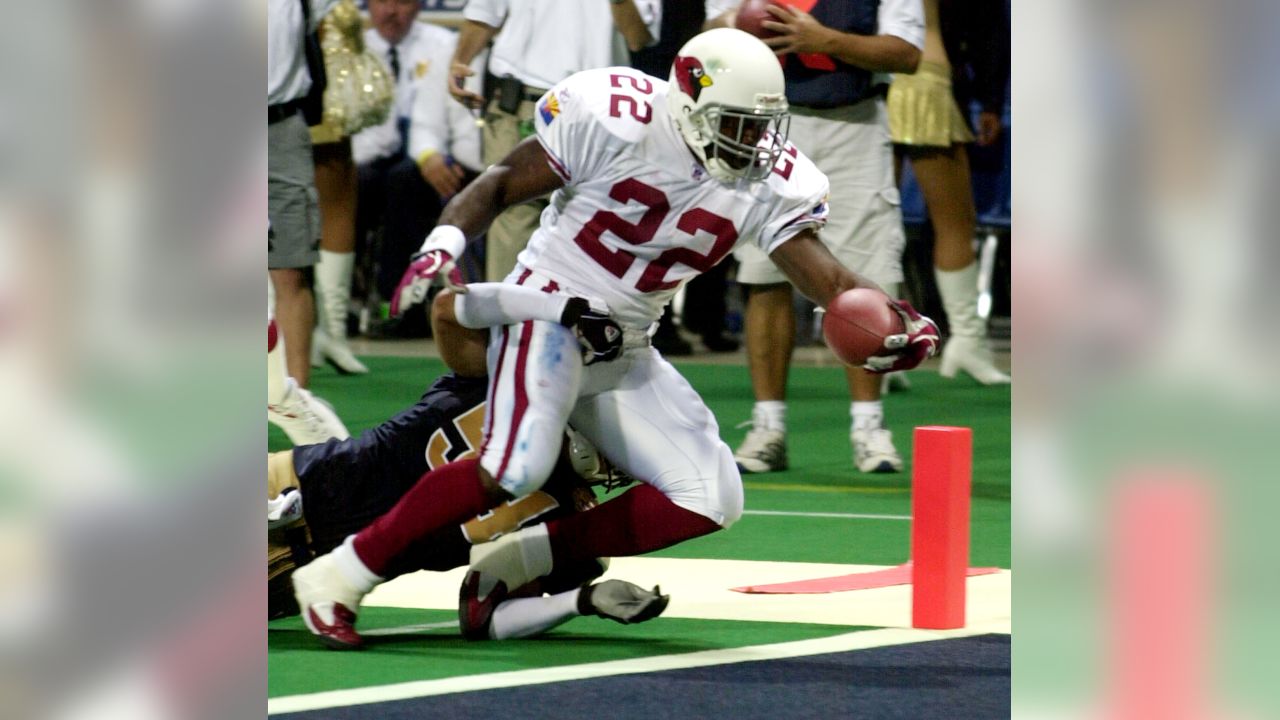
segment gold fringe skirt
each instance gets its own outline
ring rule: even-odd
[[[951,76],[948,68],[937,63],[922,62],[914,75],[895,74],[886,99],[890,131],[893,143],[920,146],[948,147],[953,144],[973,142],[974,137],[954,100],[951,90]]]

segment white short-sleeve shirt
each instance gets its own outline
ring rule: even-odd
[[[311,80],[307,67],[303,48],[301,27],[303,19],[302,8],[299,0],[268,0],[268,105],[280,104],[303,97],[310,90]],[[319,22],[339,0],[307,0],[311,6],[311,25],[307,32],[314,31]]]
[[[576,72],[588,69],[629,64],[629,57],[624,40],[615,29],[609,2],[600,0],[469,0],[463,12],[466,19],[501,28],[494,40],[489,71],[496,76],[514,76],[530,87],[542,89],[548,88]],[[661,21],[661,0],[634,0],[642,18],[654,39],[659,38]]]

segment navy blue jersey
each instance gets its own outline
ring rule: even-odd
[[[358,531],[389,510],[432,467],[473,455],[479,446],[487,384],[487,378],[467,378],[448,373],[435,381],[416,404],[352,439],[294,447],[293,456],[294,469],[300,481],[307,524],[310,529],[313,549],[318,553],[329,552],[349,535]]]
[[[313,557],[328,552],[390,510],[427,472],[441,465],[474,456],[481,444],[488,378],[469,378],[448,374],[437,379],[416,404],[354,438],[294,447],[293,464],[302,492],[305,524],[271,532],[268,542],[280,548],[273,554],[269,548],[269,619],[298,613],[288,580],[293,568],[304,564]],[[471,544],[459,527],[448,527],[415,542],[388,567],[389,578],[417,570],[445,571],[468,563]],[[559,505],[537,518],[541,522],[575,510],[573,491],[582,484],[566,460],[561,462],[541,490],[554,498]],[[542,585],[556,590],[572,588],[601,574],[599,564],[582,563],[558,569]]]

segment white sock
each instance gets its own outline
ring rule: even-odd
[[[568,299],[566,295],[543,292],[533,288],[495,282],[467,284],[468,293],[455,295],[454,311],[458,323],[465,327],[478,329],[511,324],[528,320],[540,320],[556,323],[560,321]]]
[[[881,428],[883,424],[883,401],[876,401],[855,401],[851,403],[850,413],[852,418],[852,430],[855,431]]]
[[[549,596],[513,599],[503,602],[494,610],[490,626],[490,637],[497,640],[527,637],[544,632],[578,616],[577,601],[581,589],[576,589]]]
[[[275,324],[273,319],[269,319],[268,329],[267,404],[272,405],[277,404],[282,401],[289,389],[283,334]]]
[[[354,534],[346,538],[342,544],[333,551],[333,556],[338,569],[344,577],[354,588],[363,593],[368,593],[377,585],[383,582],[383,578],[373,573],[358,556],[353,546]]]
[[[781,431],[786,432],[786,401],[757,401],[753,408],[753,424],[755,429],[764,429]]]

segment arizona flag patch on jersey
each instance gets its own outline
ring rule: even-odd
[[[559,101],[557,97],[554,93],[549,93],[539,105],[538,110],[543,120],[544,124],[549,124],[559,115],[560,111]]]

